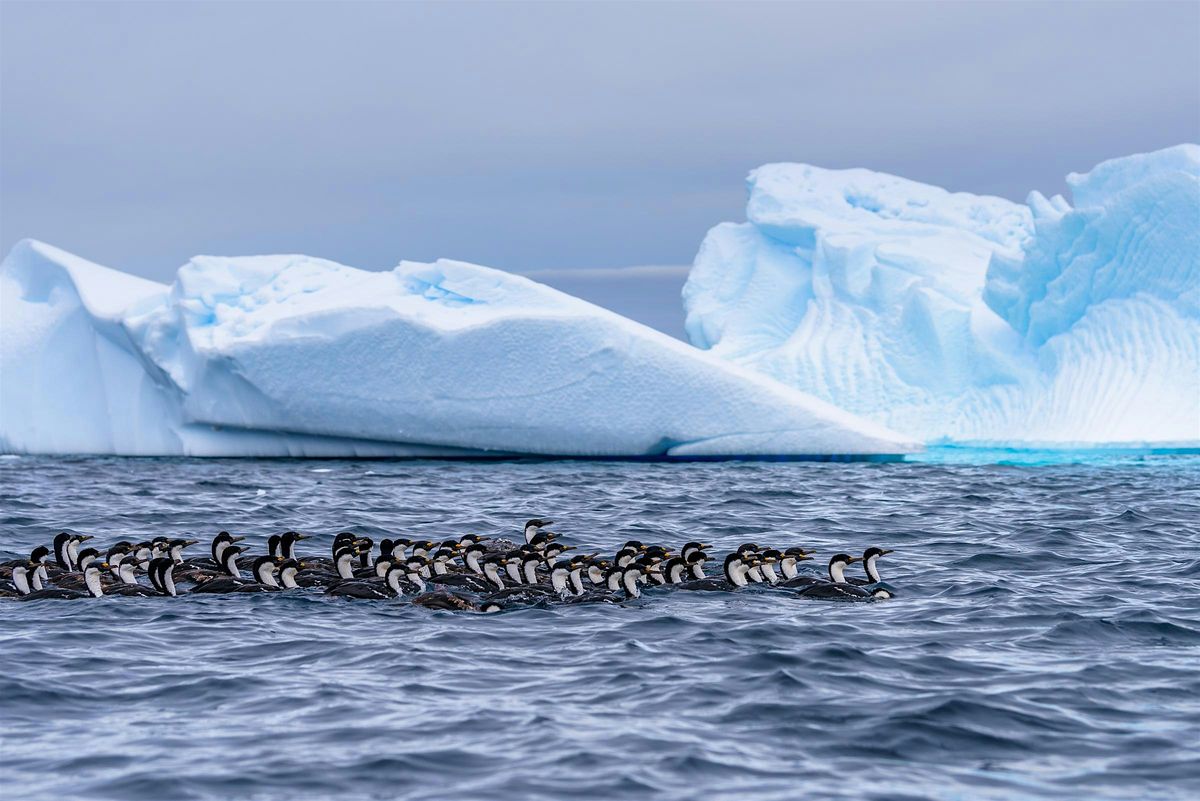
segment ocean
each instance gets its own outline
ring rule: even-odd
[[[15,559],[67,527],[94,534],[99,544],[164,535],[209,540],[221,528],[244,535],[259,554],[269,534],[292,528],[314,534],[299,550],[325,556],[337,531],[442,539],[472,533],[518,539],[524,519],[549,516],[565,542],[610,552],[628,538],[674,546],[697,538],[727,552],[743,542],[816,548],[819,560],[875,545],[896,550],[879,564],[898,597],[875,603],[823,602],[760,587],[724,594],[655,589],[627,604],[517,609],[491,615],[429,611],[398,601],[351,601],[308,589],[278,593],[0,603],[0,760],[5,798],[18,799],[657,799],[1194,799],[1200,796],[1200,457],[1173,454],[1016,462],[989,454],[936,457],[917,463],[699,463],[224,460],[0,457],[0,553]]]

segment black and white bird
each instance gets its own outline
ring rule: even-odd
[[[876,593],[862,587],[847,582],[844,573],[846,568],[851,564],[862,561],[862,557],[852,557],[842,552],[831,557],[828,569],[829,581],[813,584],[799,590],[797,594],[802,597],[830,600],[848,600],[855,601],[889,598],[892,596],[886,590]]]
[[[733,591],[746,586],[749,582],[748,574],[750,569],[740,551],[729,554],[723,562],[723,578],[712,578],[696,579],[676,585],[679,589],[709,591]]]

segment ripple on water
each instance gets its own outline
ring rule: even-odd
[[[303,545],[323,554],[337,531],[440,539],[468,532],[510,535],[526,517],[549,516],[569,541],[610,550],[628,538],[679,545],[696,538],[728,550],[745,541],[854,552],[875,544],[897,549],[881,566],[900,597],[878,605],[819,603],[777,593],[651,592],[637,604],[522,610],[486,617],[433,612],[388,602],[351,602],[311,592],[276,595],[0,604],[0,697],[6,794],[24,799],[499,798],[559,799],[861,799],[1193,798],[1200,733],[1200,460],[1182,457],[1143,462],[1038,467],[929,464],[720,464],[323,462],[232,460],[0,459],[0,531],[5,552],[16,557],[65,527],[96,534],[100,542],[168,533],[208,537],[220,527],[248,534],[259,551],[267,534],[290,528],[314,535]]]

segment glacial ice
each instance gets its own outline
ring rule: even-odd
[[[402,263],[391,272],[368,272],[305,256],[197,257],[181,268],[170,287],[108,269],[29,239],[15,246],[0,270],[0,451],[23,453],[109,453],[135,455],[454,456],[496,455],[719,457],[723,456],[899,454],[918,446],[880,426],[598,307],[518,276],[461,262]]]
[[[800,164],[766,164],[749,176],[748,223],[718,225],[705,237],[684,291],[688,335],[693,344],[923,441],[1073,446],[1156,443],[1193,446],[1200,442],[1200,146],[1184,146],[1107,161],[1087,173],[1068,176],[1074,204],[1032,192],[1025,205],[942,189],[867,170],[827,170]]]

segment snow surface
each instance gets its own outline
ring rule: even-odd
[[[29,239],[14,248],[0,270],[0,449],[7,452],[227,455],[473,455],[501,453],[588,456],[862,455],[903,453],[918,447],[912,440],[598,307],[516,275],[460,262],[402,263],[392,272],[368,272],[305,256],[197,257],[180,269],[170,288],[108,269]]]
[[[800,164],[772,164],[750,173],[747,223],[715,226],[702,245],[684,290],[688,337],[695,345],[924,441],[1048,444],[1198,443],[1200,430],[1200,146],[1186,145],[1108,161],[1086,174],[1068,176],[1075,207],[1062,198],[1031,193],[1025,206],[997,198],[962,194],[867,170],[827,170]]]

